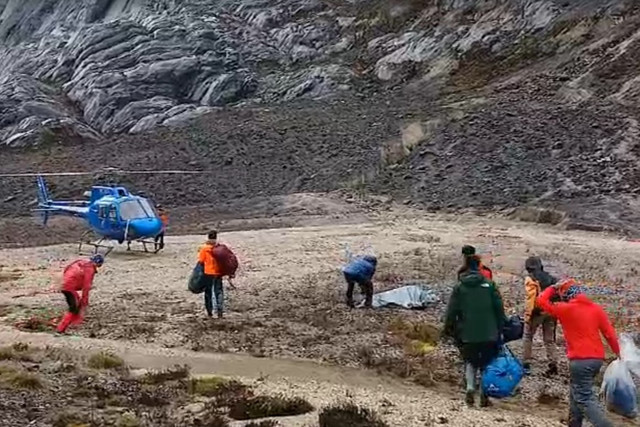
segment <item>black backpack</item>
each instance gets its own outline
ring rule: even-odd
[[[540,293],[547,289],[549,287],[554,285],[559,281],[555,277],[549,274],[543,270],[538,271],[540,272],[536,272],[535,276],[530,273],[533,279],[539,283],[540,287]],[[532,312],[532,316],[534,316],[542,314],[542,310],[536,306]],[[559,302],[560,300],[559,295],[555,295],[551,300],[552,303]],[[536,298],[540,295],[538,294]]]

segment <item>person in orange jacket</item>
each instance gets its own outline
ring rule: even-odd
[[[556,320],[536,305],[536,299],[545,289],[557,283],[557,279],[546,272],[539,257],[531,256],[525,262],[525,268],[528,274],[525,279],[525,289],[526,295],[524,319],[525,324],[524,337],[523,367],[526,374],[530,374],[530,362],[532,357],[533,343],[533,338],[539,328],[542,329],[543,341],[545,346],[548,366],[545,376],[552,376],[558,374],[557,358],[555,342],[556,326]]]
[[[471,258],[474,262],[474,266],[477,262],[478,270],[482,276],[491,281],[493,281],[493,276],[492,271],[481,262],[480,256],[476,254],[476,250],[474,246],[466,245],[462,247],[462,252],[464,264],[458,271],[458,280],[462,276],[469,272],[469,261]]]
[[[221,269],[213,253],[213,250],[217,244],[217,231],[213,230],[208,233],[208,239],[204,245],[200,248],[198,256],[198,262],[204,265],[204,277],[203,279],[205,283],[204,302],[208,317],[212,317],[213,311],[213,297],[215,294],[217,318],[223,318],[223,278]]]
[[[588,298],[573,279],[567,279],[547,288],[537,299],[536,303],[543,311],[558,319],[562,327],[566,343],[567,353],[570,363],[570,402],[569,427],[582,427],[584,418],[589,420],[594,427],[613,427],[612,423],[608,420],[593,390],[595,379],[602,367],[605,356],[605,349],[602,341],[601,334],[605,338],[613,352],[618,358],[620,354],[620,347],[615,330],[603,308]],[[552,302],[555,296],[560,298],[560,302]]]
[[[77,260],[67,266],[64,270],[61,292],[64,296],[68,306],[68,310],[56,328],[56,331],[61,334],[66,332],[67,328],[71,325],[79,325],[84,320],[84,313],[88,305],[89,299],[89,294],[96,271],[104,264],[104,256],[97,254],[88,259],[83,259]],[[79,296],[78,291],[82,291],[82,297]]]
[[[159,217],[162,223],[162,227],[161,231],[155,238],[156,249],[161,251],[164,247],[164,237],[168,226],[169,220],[168,213],[164,207],[158,204],[157,208]]]

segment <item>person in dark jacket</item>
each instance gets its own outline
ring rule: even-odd
[[[555,319],[547,313],[543,312],[541,308],[536,304],[536,300],[541,293],[550,286],[552,286],[557,283],[557,279],[546,272],[539,257],[531,256],[525,262],[525,268],[528,274],[525,279],[525,286],[526,296],[524,320],[525,320],[523,361],[523,367],[526,374],[530,374],[530,363],[532,356],[533,338],[539,328],[542,329],[543,340],[546,350],[548,368],[545,374],[547,376],[552,376],[558,374],[557,355],[555,343],[556,327],[557,323]]]
[[[462,247],[463,262],[463,266],[459,269],[458,274],[458,278],[463,275],[469,271],[469,260],[474,260],[478,266],[478,270],[483,276],[489,280],[493,280],[493,274],[491,270],[482,263],[480,256],[476,254],[476,250],[474,246],[466,245]]]
[[[346,296],[346,300],[347,304],[350,308],[354,308],[353,295],[354,288],[356,283],[360,286],[362,292],[365,296],[365,307],[371,308],[373,297],[373,286],[372,279],[375,273],[378,259],[374,256],[369,256],[357,257],[344,266],[342,270],[348,285]]]
[[[470,258],[467,265],[468,270],[460,276],[460,283],[454,287],[447,309],[445,320],[444,335],[451,337],[456,341],[465,364],[466,396],[466,401],[471,407],[474,403],[476,376],[482,373],[489,363],[498,355],[502,339],[501,334],[505,319],[503,302],[494,284],[479,272],[479,263],[474,258]],[[489,398],[482,392],[479,400],[482,408],[490,405]]]

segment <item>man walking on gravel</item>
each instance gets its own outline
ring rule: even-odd
[[[556,318],[562,326],[567,348],[567,353],[570,363],[570,404],[569,427],[582,427],[584,418],[591,422],[595,427],[613,427],[612,423],[608,420],[593,390],[594,381],[602,366],[605,358],[605,349],[601,338],[601,334],[605,337],[612,351],[619,357],[620,349],[615,330],[603,308],[592,301],[584,294],[574,280],[568,279],[549,287],[538,297],[537,304],[542,310]],[[560,297],[560,302],[552,302],[555,296]]]
[[[546,349],[546,353],[548,364],[548,368],[545,375],[550,376],[556,375],[558,372],[555,341],[556,325],[556,320],[536,305],[536,299],[545,289],[557,283],[557,279],[546,272],[539,257],[532,256],[525,261],[525,268],[528,274],[525,280],[525,285],[526,297],[524,321],[525,319],[523,366],[526,374],[530,374],[530,362],[532,357],[533,339],[538,329],[542,329],[543,341]],[[557,302],[557,299],[551,302]]]
[[[64,296],[68,305],[68,311],[57,326],[56,331],[61,334],[66,332],[67,328],[71,325],[79,325],[84,320],[84,313],[88,305],[89,294],[96,271],[104,264],[104,256],[97,254],[88,259],[76,260],[65,268],[63,274],[63,281],[61,291]],[[79,296],[78,291],[82,291],[82,297]]]
[[[481,273],[478,259],[474,256],[467,256],[460,278],[460,283],[454,287],[445,315],[444,336],[453,338],[460,351],[462,358],[465,363],[466,403],[470,406],[474,406],[476,377],[482,375],[485,369],[489,364],[499,353],[503,327],[505,318],[503,301],[494,284]],[[487,394],[481,393],[480,398],[480,407],[491,406]]]
[[[223,318],[223,301],[224,297],[223,288],[223,277],[228,275],[230,286],[234,287],[232,280],[238,266],[237,259],[231,250],[224,245],[217,243],[218,232],[214,230],[208,233],[208,240],[200,249],[198,258],[198,262],[203,264],[204,275],[203,279],[205,287],[204,296],[204,302],[208,317],[212,317],[213,311],[213,298],[215,295],[216,309],[217,318]]]

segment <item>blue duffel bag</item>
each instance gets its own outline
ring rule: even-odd
[[[503,345],[499,354],[487,367],[484,372],[482,378],[482,390],[487,396],[495,398],[503,398],[511,396],[522,379],[524,375],[523,367],[521,363],[507,346]]]
[[[631,419],[637,418],[638,413],[637,391],[631,374],[624,361],[620,360],[615,360],[606,368],[601,388],[601,392],[604,396],[607,408],[610,411]]]

